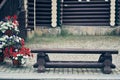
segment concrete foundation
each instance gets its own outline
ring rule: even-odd
[[[115,27],[113,28],[109,26],[71,26],[67,27],[69,26],[65,26],[61,28],[65,30],[66,30],[70,33],[74,35],[110,35],[117,34],[115,35],[119,34],[120,28],[119,27]]]
[[[63,27],[58,27],[54,28],[50,27],[35,27],[37,28],[33,31],[28,31],[28,37],[30,38],[34,36],[36,34],[41,36],[44,35],[55,35],[53,36],[60,35],[62,32],[63,30],[65,35],[66,32],[67,34],[78,35],[120,35],[120,27],[115,27],[113,28],[109,26],[61,26]]]

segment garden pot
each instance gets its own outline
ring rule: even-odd
[[[13,66],[19,67],[21,64],[22,63],[18,60],[12,60],[13,62]]]

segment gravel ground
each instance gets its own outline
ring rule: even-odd
[[[35,48],[35,49],[39,48],[37,49],[42,48],[74,48],[89,49],[115,49],[119,51],[120,52],[120,38],[119,36],[87,36],[89,37],[83,36],[79,36],[77,37],[72,37],[64,38],[66,37],[55,39],[51,39],[54,41],[49,42],[49,39],[48,42],[46,39],[48,38],[44,38],[42,39],[47,41],[44,41],[39,44],[37,43],[35,44],[36,43],[31,44],[27,44],[27,48],[28,47],[32,49]],[[50,59],[53,60],[88,60],[86,61],[93,60],[97,60],[99,56],[100,55],[95,54],[91,55],[87,54],[88,55],[80,55],[80,56],[72,54],[68,55],[69,54],[58,54],[60,55],[56,54],[52,54],[52,56],[50,53]],[[120,66],[120,53],[118,54],[117,55],[113,55],[113,63],[114,63],[118,66]]]

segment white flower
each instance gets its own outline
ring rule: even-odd
[[[13,38],[15,38],[15,35],[13,35]]]
[[[20,56],[20,54],[17,54],[17,56]]]
[[[0,41],[5,41],[5,39],[4,38],[0,38]]]
[[[20,42],[21,40],[23,39],[19,37]]]
[[[3,45],[0,45],[0,49],[4,48],[3,47]]]
[[[11,22],[7,22],[6,25],[10,27],[11,27]]]
[[[18,52],[18,49],[15,49],[16,52]]]
[[[19,32],[18,28],[16,26],[15,29],[14,27],[15,31]]]
[[[3,41],[0,45],[0,49],[3,48],[3,47],[5,44]]]
[[[23,56],[23,58],[28,58],[28,56]]]
[[[5,21],[1,26],[2,27],[4,27],[6,25]]]
[[[14,40],[17,42],[19,42],[19,39]]]
[[[23,56],[23,54],[20,55]]]
[[[0,21],[0,25],[1,25],[5,22],[2,21]]]
[[[15,57],[12,58],[15,59]]]
[[[1,52],[2,52],[1,48],[0,51]]]
[[[26,59],[22,58],[21,60],[21,64],[25,64],[26,63]]]
[[[5,40],[9,37],[5,35],[6,36],[2,36],[0,39],[0,41],[7,41]]]
[[[5,33],[6,30],[2,30],[2,33]]]
[[[10,37],[7,35],[4,36],[5,40],[6,39]]]
[[[15,56],[15,60],[18,60],[17,56],[16,58]]]

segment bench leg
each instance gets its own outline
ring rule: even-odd
[[[38,62],[38,71],[39,73],[47,71],[45,69],[45,59],[43,58],[39,58],[37,64]]]
[[[104,53],[104,57],[105,59],[103,63],[104,67],[103,65],[103,73],[108,74],[109,74],[113,71],[111,70],[112,60],[112,55],[110,53],[106,53],[105,55]]]
[[[50,60],[48,54],[42,53],[43,54],[45,55],[41,55],[41,53],[39,53],[37,55],[37,61],[33,66],[34,68],[38,68],[38,60],[40,56],[44,56],[45,62],[49,62]]]
[[[111,64],[112,64],[110,60],[108,59],[107,58],[104,62],[103,73],[108,74],[110,74],[112,72],[111,68]]]
[[[45,54],[45,60],[46,62],[50,62],[50,60],[48,54]]]
[[[102,53],[99,58],[98,62],[99,62],[103,63],[105,59],[104,53]]]
[[[110,55],[106,56],[106,53],[103,53],[102,53],[99,58],[98,62],[99,62],[103,63],[106,59],[106,58],[110,60],[111,62],[112,60],[112,55],[111,54],[107,53],[108,54]]]
[[[45,72],[45,65],[46,61],[45,60],[45,55],[46,57],[45,53],[41,52],[42,53],[38,53],[37,56],[37,63],[36,64],[38,68],[38,72]]]

